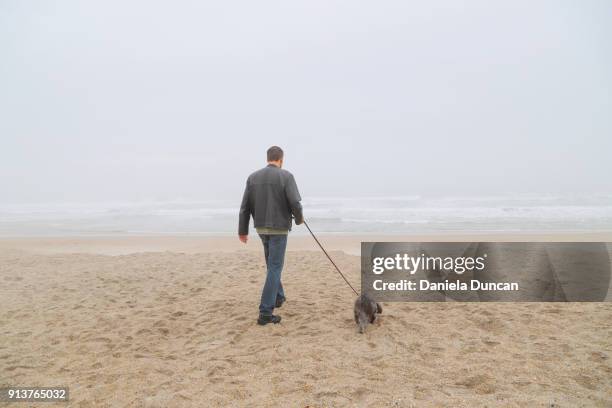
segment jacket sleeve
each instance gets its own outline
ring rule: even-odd
[[[287,201],[291,210],[292,215],[294,216],[296,225],[302,224],[303,220],[303,215],[301,202],[301,197],[299,193],[297,185],[294,178],[290,173],[285,187],[285,192]]]
[[[239,220],[238,235],[248,235],[249,229],[249,225],[251,212],[249,196],[249,181],[248,179],[245,188],[239,213]]]

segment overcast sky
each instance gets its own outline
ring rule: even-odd
[[[612,192],[612,1],[303,1],[14,1],[0,0],[0,203],[235,198],[239,201],[247,174],[265,164],[265,149],[275,143],[286,149],[286,168],[294,173],[303,197],[329,196],[497,194],[517,191],[537,194]]]

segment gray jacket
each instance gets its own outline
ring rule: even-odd
[[[291,216],[293,215],[298,226],[303,220],[302,207],[300,203],[301,199],[294,177],[290,172],[273,165],[269,165],[251,174],[247,180],[239,215],[239,235],[248,235],[250,215],[254,220],[255,228],[261,227],[290,230],[292,225]]]

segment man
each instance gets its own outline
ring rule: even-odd
[[[292,224],[291,215],[295,218],[296,224],[300,225],[303,221],[302,207],[300,203],[301,199],[296,183],[292,174],[282,169],[284,152],[279,146],[272,146],[267,151],[267,166],[251,174],[247,180],[239,215],[239,238],[242,243],[247,243],[250,217],[254,218],[254,225],[262,241],[267,269],[267,274],[260,301],[258,324],[263,325],[281,322],[281,317],[273,314],[273,310],[282,306],[285,300],[285,296],[281,282],[281,276],[288,235]]]

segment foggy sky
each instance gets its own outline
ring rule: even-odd
[[[612,3],[605,1],[448,1],[444,2],[274,1],[157,2],[145,1],[0,1],[0,9],[0,203],[235,198],[238,203],[248,173],[265,165],[265,150],[274,143],[286,149],[286,166],[295,176],[303,196],[440,195],[531,193],[538,194],[612,192]]]

